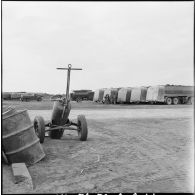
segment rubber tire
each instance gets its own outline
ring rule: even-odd
[[[34,130],[36,127],[36,122],[38,126],[38,131],[37,134],[35,129],[35,132],[40,140],[40,143],[43,143],[44,142],[45,134],[45,124],[44,120],[42,116],[36,116],[34,120],[34,124],[33,122],[34,126]]]
[[[88,132],[87,122],[85,116],[83,115],[78,115],[77,120],[78,129],[77,127],[78,131],[78,134],[79,138],[81,141],[85,141],[87,140]]]
[[[172,103],[172,100],[169,96],[166,100],[166,104],[169,105],[173,104]]]
[[[40,101],[42,101],[42,98],[37,98],[38,103]]]
[[[76,100],[78,103],[82,101],[82,100],[79,96]]]
[[[173,104],[176,105],[179,103],[179,99],[176,97],[174,98],[173,99]]]
[[[62,129],[58,129],[60,130],[55,130],[49,131],[49,137],[52,139],[61,139],[62,135],[63,137],[64,130]]]

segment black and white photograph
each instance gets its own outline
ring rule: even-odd
[[[59,1],[1,1],[1,176],[1,194],[23,194],[90,193],[194,193],[194,1]]]

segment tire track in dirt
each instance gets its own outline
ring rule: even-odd
[[[170,170],[172,170],[173,174],[172,172],[173,176],[181,167],[179,166],[175,168],[170,164],[173,162],[177,160],[177,158],[172,157],[172,159],[168,162],[164,164],[163,164],[161,159],[157,161],[156,158],[153,157],[146,152],[144,153],[145,155],[143,156],[149,157],[148,160],[150,162],[158,168],[157,172],[158,171],[160,170],[160,173],[155,172],[148,174],[147,172],[144,179],[146,179],[146,182],[142,182],[145,183],[149,181],[157,181],[163,177],[166,180],[171,180],[170,175],[169,177],[165,175],[163,176],[162,173],[167,173],[165,172],[169,171],[168,175],[170,174]],[[138,144],[139,143],[144,143],[142,144],[141,145],[141,149],[140,149],[143,153],[144,149],[142,148],[147,148],[150,152],[150,147],[160,151],[163,149],[165,154],[169,153],[172,154],[175,152],[174,150],[164,146],[158,143],[157,143],[153,140],[147,138],[147,139],[144,137],[139,136],[135,137],[131,137],[130,139],[130,143],[134,143]],[[103,130],[109,130],[106,128],[99,128],[98,131],[100,132],[104,132],[104,134],[108,135],[113,139],[117,138],[118,135],[115,132],[115,136],[111,136],[112,134],[113,133],[108,133]],[[185,177],[184,174],[178,173],[180,174],[175,176],[178,178],[183,178]],[[179,185],[176,190],[177,191],[180,189],[182,189],[182,185]],[[120,137],[121,140],[123,138],[123,142],[124,141],[124,137],[123,137]],[[119,148],[119,150],[123,150],[123,148]],[[136,147],[136,151],[140,151],[137,149]],[[116,150],[113,152],[116,153]],[[148,149],[148,145],[150,146]],[[141,179],[138,180],[141,181]]]
[[[173,155],[174,151],[167,147],[161,145],[157,143],[153,142],[147,138],[146,137],[138,136],[138,139],[143,140],[140,145],[137,146],[139,152],[143,155],[154,165],[158,168],[158,173],[150,174],[149,177],[147,173],[143,174],[144,179],[144,183],[140,185],[144,185],[143,184],[148,182],[156,182],[163,179],[164,180],[168,180],[175,184],[175,191],[179,192],[180,191],[182,190],[184,186],[182,186],[180,180],[186,177],[186,175],[185,170],[182,170],[180,165],[176,163],[178,159],[174,156],[170,155],[167,155],[167,151],[172,153]],[[161,155],[157,155],[159,154],[155,152],[157,151],[161,151]],[[163,151],[164,153],[163,157],[162,155]]]

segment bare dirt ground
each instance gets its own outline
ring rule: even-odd
[[[144,105],[124,106],[112,105],[112,109],[100,107],[89,109],[90,105],[86,108],[75,108],[71,110],[70,119],[76,120],[77,114],[85,114],[87,119],[89,133],[87,142],[79,142],[76,132],[65,131],[62,139],[56,140],[46,137],[45,141],[42,145],[46,154],[44,159],[32,166],[28,167],[34,183],[34,191],[28,191],[13,184],[10,166],[3,165],[3,193],[53,193],[106,192],[194,192],[194,139],[193,106],[189,105],[168,106],[164,105]],[[35,115],[39,115],[43,116],[45,120],[49,120],[51,116],[51,110],[29,110],[29,115],[33,121]]]

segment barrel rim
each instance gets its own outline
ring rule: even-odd
[[[4,118],[2,119],[4,120],[8,118],[12,117],[23,112],[26,112],[27,110],[26,108],[25,110],[19,111],[16,112],[11,115],[7,116]]]

